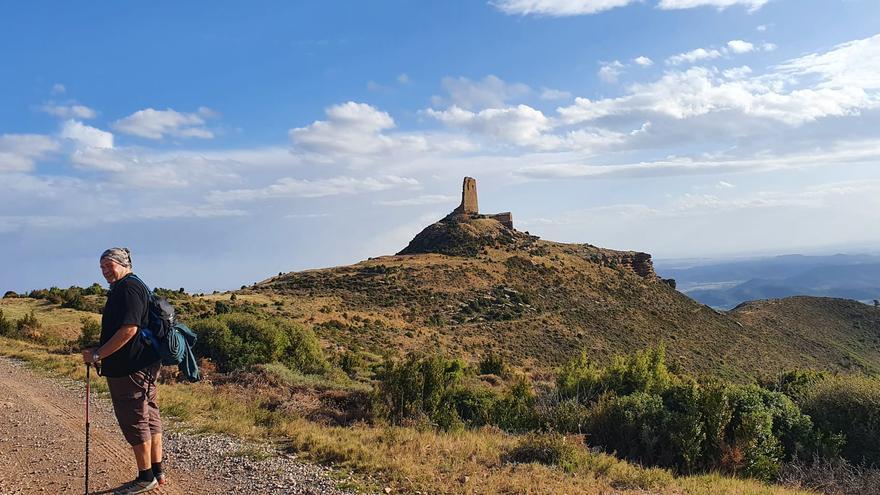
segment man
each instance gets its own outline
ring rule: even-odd
[[[149,316],[149,295],[144,284],[133,275],[130,251],[126,248],[110,248],[100,256],[100,267],[104,277],[111,286],[102,315],[102,328],[99,347],[84,349],[82,353],[85,364],[101,362],[101,374],[106,377],[115,414],[124,437],[132,447],[139,472],[137,478],[123,487],[119,494],[133,495],[147,492],[166,482],[162,469],[162,430],[158,407],[156,402],[157,388],[156,382],[161,364],[157,353],[139,333],[138,329],[147,327]]]

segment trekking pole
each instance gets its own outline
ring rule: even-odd
[[[85,494],[89,495],[89,444],[90,422],[89,413],[90,391],[90,377],[91,363],[86,363],[87,370],[85,396]]]

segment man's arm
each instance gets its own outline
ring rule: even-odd
[[[123,325],[105,344],[96,349],[91,348],[83,350],[83,358],[84,362],[89,363],[94,362],[92,358],[94,352],[98,354],[99,359],[103,359],[113,354],[121,348],[137,334],[138,327],[135,325]]]

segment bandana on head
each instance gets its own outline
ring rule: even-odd
[[[100,258],[101,260],[108,259],[122,266],[130,269],[132,266],[130,251],[128,248],[110,248],[103,252]]]

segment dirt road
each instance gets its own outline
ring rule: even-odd
[[[39,494],[84,494],[84,432],[84,384],[47,378],[29,369],[22,363],[0,357],[0,495]],[[235,453],[254,448],[227,437],[166,431],[164,464],[170,483],[152,494],[174,495],[235,493],[240,494],[341,494],[346,492],[336,489],[328,468],[299,462],[293,456],[277,455],[261,460],[243,458]],[[90,494],[107,494],[137,476],[131,449],[122,437],[108,401],[93,395],[90,416]]]
[[[60,493],[84,494],[84,453],[85,431],[83,386],[65,388],[59,383],[41,376],[18,363],[0,358],[0,465],[0,494]],[[136,473],[131,450],[119,432],[111,411],[105,401],[94,400],[91,407],[90,464],[90,492],[105,493],[134,478]],[[172,459],[168,459],[168,471],[174,482],[153,493],[163,494],[220,493],[204,473],[191,470],[178,471]]]

